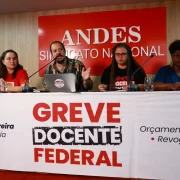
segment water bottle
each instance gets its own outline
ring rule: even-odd
[[[0,91],[5,91],[6,87],[5,85],[5,81],[2,79],[0,79]]]

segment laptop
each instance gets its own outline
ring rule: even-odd
[[[66,73],[62,74],[44,74],[44,78],[47,88],[48,91],[51,92],[76,92],[75,84],[76,80],[76,78],[75,74],[71,73]]]

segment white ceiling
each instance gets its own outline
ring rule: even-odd
[[[19,13],[27,12],[42,11],[52,10],[63,9],[69,9],[76,8],[91,7],[101,6],[116,5],[132,3],[141,3],[159,1],[164,1],[162,0],[0,0],[0,14]]]

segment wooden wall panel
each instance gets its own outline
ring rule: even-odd
[[[117,5],[97,7],[87,7],[79,9],[70,9],[56,10],[40,12],[35,12],[15,14],[0,15],[0,53],[7,49],[11,48],[18,52],[20,62],[28,72],[29,75],[36,71],[38,68],[38,37],[37,33],[38,29],[38,16],[45,15],[69,14],[78,13],[90,12],[109,11],[118,10],[135,9],[142,8],[163,7],[167,7],[167,44],[168,44],[175,39],[180,39],[180,26],[179,22],[180,16],[180,0],[175,0],[173,1],[163,1],[150,3],[132,4]],[[32,79],[32,85],[39,87],[41,86],[41,78],[39,78],[37,73]],[[99,82],[100,77],[92,77],[94,81],[94,87],[93,91],[97,91],[97,85]],[[170,62],[170,57],[168,56],[167,64]],[[153,25],[151,26],[148,28],[153,28]]]

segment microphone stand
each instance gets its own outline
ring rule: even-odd
[[[154,57],[154,54],[151,54],[149,58],[140,66],[134,71],[132,75],[130,75],[130,72],[129,72],[128,79],[128,89],[129,93],[131,91],[139,91],[140,89],[138,85],[136,84],[132,84],[132,78],[144,65],[145,64],[152,58]],[[128,72],[129,71],[131,71],[129,69],[130,69],[132,68],[128,67]]]
[[[131,83],[132,85],[131,76],[132,68],[132,64],[131,60],[128,59],[128,63],[127,76],[128,92],[129,90],[130,92]]]
[[[27,84],[30,78],[36,74],[37,73],[48,65],[52,63],[52,62],[56,60],[56,58],[55,58],[48,63],[39,69],[27,78],[27,79],[24,86],[23,85],[22,92],[33,92],[34,88],[33,87],[29,87]]]

